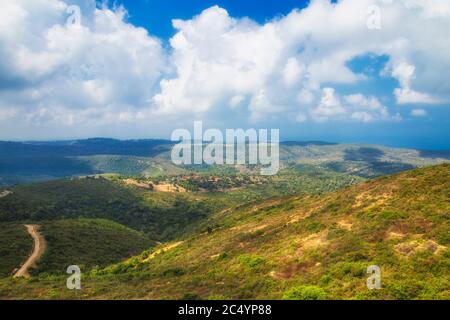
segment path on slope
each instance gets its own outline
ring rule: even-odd
[[[29,234],[31,235],[34,241],[33,251],[29,258],[25,261],[18,271],[14,275],[14,277],[21,277],[30,278],[28,271],[30,267],[35,266],[36,262],[40,259],[45,252],[47,247],[44,237],[40,234],[38,230],[40,226],[36,225],[25,225]]]
[[[12,194],[12,192],[8,190],[4,190],[6,191],[0,192],[0,198],[3,198],[11,194]]]

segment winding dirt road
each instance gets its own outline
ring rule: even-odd
[[[25,225],[29,234],[33,237],[34,243],[32,254],[30,256],[23,264],[20,268],[14,275],[15,278],[20,277],[28,278],[31,276],[28,272],[29,268],[36,265],[36,263],[42,256],[45,253],[47,246],[45,239],[38,231],[40,227],[39,225]]]

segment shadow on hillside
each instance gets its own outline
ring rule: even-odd
[[[419,153],[421,157],[437,159],[437,158],[450,159],[450,150],[440,150],[436,151],[430,150],[420,150],[420,153]]]
[[[361,147],[357,149],[349,149],[345,150],[344,161],[335,161],[327,163],[325,167],[334,171],[344,173],[350,173],[365,178],[374,178],[380,176],[387,175],[414,169],[416,167],[408,163],[381,161],[381,157],[385,154],[381,149],[366,147]]]
[[[374,148],[365,147],[361,147],[357,149],[347,149],[345,150],[344,159],[346,161],[368,161],[370,162],[377,161],[385,154],[382,150]]]
[[[337,145],[337,143],[324,142],[320,141],[306,141],[302,142],[294,141],[287,141],[285,142],[281,142],[281,145],[288,146],[299,146],[303,147],[310,146],[326,146]]]

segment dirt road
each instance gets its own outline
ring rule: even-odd
[[[12,194],[12,192],[8,190],[6,190],[1,192],[0,193],[0,198],[2,198],[8,196],[10,194]]]
[[[20,268],[14,275],[14,277],[23,277],[28,278],[31,276],[28,272],[29,268],[36,265],[36,263],[42,256],[45,253],[47,245],[45,240],[43,236],[38,232],[40,226],[36,225],[25,225],[29,234],[31,235],[34,241],[33,251],[30,256],[23,264]]]
[[[163,252],[168,251],[177,247],[183,244],[184,242],[185,241],[182,241],[170,244],[169,244],[157,250],[147,257],[144,261],[145,262],[147,262],[155,258],[157,255],[162,253]]]

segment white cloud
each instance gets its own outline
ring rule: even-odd
[[[232,109],[234,109],[240,106],[243,102],[245,98],[243,95],[234,95],[230,100],[229,104]]]
[[[228,106],[235,108],[237,97],[248,97],[249,117],[254,120],[283,112],[290,108],[300,108],[320,106],[311,112],[316,120],[344,113],[337,105],[331,106],[321,101],[323,89],[332,84],[355,84],[367,80],[365,76],[352,72],[346,64],[355,57],[371,52],[391,57],[388,67],[391,76],[397,79],[400,85],[394,93],[398,103],[436,103],[442,101],[439,97],[450,98],[450,89],[429,85],[445,79],[440,70],[443,66],[450,69],[450,61],[447,55],[441,54],[438,58],[434,49],[438,41],[449,43],[448,38],[442,30],[449,22],[436,18],[436,14],[449,6],[442,2],[430,1],[426,6],[418,2],[402,1],[384,4],[380,1],[383,25],[379,32],[366,28],[367,8],[374,1],[364,0],[344,0],[335,5],[323,0],[316,0],[303,10],[294,11],[285,17],[259,25],[247,19],[234,19],[223,9],[216,6],[208,9],[190,20],[173,22],[178,33],[170,40],[173,51],[171,61],[175,73],[161,82],[161,92],[153,98],[156,109],[161,112],[191,112],[205,114],[213,109]],[[381,114],[374,117],[362,112],[347,115],[351,118],[366,122],[370,120],[387,118],[387,108],[383,107]],[[426,25],[436,38],[432,39],[424,33],[422,25]],[[423,64],[428,64],[433,55],[432,68],[425,68]],[[448,46],[439,46],[450,54]]]
[[[445,0],[400,0],[396,1],[358,0],[342,0],[335,4],[325,0],[314,0],[305,8],[260,25],[252,20],[232,18],[225,9],[214,6],[187,20],[174,20],[173,25],[177,32],[170,40],[166,51],[159,39],[127,22],[125,8],[95,8],[95,0],[78,0],[82,8],[82,26],[65,26],[67,3],[63,0],[3,0],[0,4],[0,103],[0,121],[13,114],[6,109],[14,105],[14,120],[41,126],[48,124],[66,126],[98,126],[142,122],[192,121],[195,117],[225,121],[223,114],[231,113],[250,121],[285,121],[292,116],[299,122],[333,120],[369,122],[400,118],[381,102],[381,97],[357,94],[368,77],[349,70],[348,62],[357,57],[371,54],[389,56],[384,75],[398,79],[398,89],[384,94],[393,96],[398,104],[422,104],[450,102],[450,82],[446,81],[450,70],[450,2]],[[366,25],[368,6],[378,4],[381,10],[381,30],[369,30]],[[345,96],[339,91],[343,84],[354,94]]]
[[[231,18],[225,10],[216,6],[204,11],[192,20],[186,21],[175,20],[173,23],[178,32],[170,41],[173,51],[171,58],[176,77],[161,80],[161,92],[154,97],[155,106],[158,111],[167,113],[180,112],[188,112],[201,113],[224,104],[236,96],[251,96],[250,101],[251,108],[255,109],[264,104],[262,99],[268,99],[264,93],[268,76],[277,65],[278,56],[277,51],[281,50],[283,43],[277,36],[273,25],[260,26],[248,20],[238,20]]]
[[[316,109],[312,110],[312,116],[314,120],[321,122],[325,121],[329,119],[336,119],[341,116],[345,114],[346,112],[345,108],[341,104],[341,102],[339,98],[335,96],[335,90],[332,88],[324,88],[321,100],[319,105]]]
[[[333,88],[323,88],[322,97],[319,106],[311,110],[312,119],[319,122],[323,122],[331,120],[338,120],[349,119],[365,123],[382,120],[393,120],[397,116],[391,116],[388,111],[388,108],[380,103],[378,99],[372,96],[367,97],[361,94],[348,95],[342,97],[338,96]]]
[[[411,111],[411,115],[415,117],[423,117],[427,116],[427,114],[426,110],[422,109],[414,109]]]
[[[287,87],[291,87],[297,83],[301,78],[304,71],[304,66],[298,62],[299,61],[295,58],[289,58],[287,62],[285,67],[283,76],[284,82],[285,83]]]
[[[399,104],[430,103],[437,103],[439,102],[427,94],[418,92],[411,88],[411,83],[414,78],[415,70],[414,66],[404,62],[402,62],[394,67],[392,71],[392,75],[397,78],[402,88],[397,88],[393,91]]]
[[[350,107],[353,110],[351,116],[354,119],[359,120],[363,122],[370,122],[378,120],[384,120],[393,119],[393,116],[390,115],[387,107],[381,104],[377,98],[372,96],[366,97],[360,94],[354,95],[349,95],[345,97],[345,101]]]
[[[6,16],[8,25],[16,27],[1,28],[0,42],[5,51],[1,51],[0,78],[0,101],[17,106],[28,121],[42,125],[49,122],[72,125],[90,122],[97,125],[100,119],[104,122],[120,121],[122,111],[132,105],[136,113],[142,108],[148,108],[147,102],[155,92],[158,81],[165,66],[163,50],[159,40],[150,36],[144,29],[135,27],[125,22],[126,13],[123,8],[110,9],[106,8],[96,9],[94,1],[81,1],[80,4],[92,3],[91,12],[84,12],[82,25],[66,25],[67,13],[67,5],[64,1],[54,0],[5,0],[0,5],[0,20]],[[7,94],[12,88],[2,88],[1,86],[10,83],[17,83],[15,95]],[[2,7],[7,7],[6,14]]]

